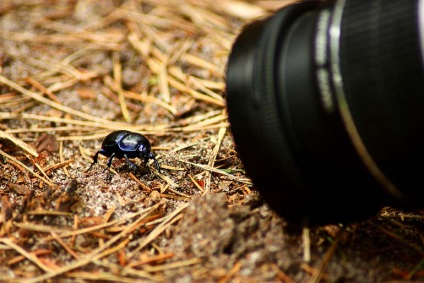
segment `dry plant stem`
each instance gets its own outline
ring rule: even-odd
[[[72,213],[68,212],[55,211],[45,210],[32,210],[34,211],[29,211],[25,214],[32,215],[41,215],[58,216],[63,216],[72,217]]]
[[[133,268],[136,267],[149,263],[166,260],[167,259],[172,258],[176,255],[173,253],[169,253],[167,254],[162,254],[154,256],[148,257],[150,258],[140,260],[135,262],[130,263],[126,266]]]
[[[311,260],[311,246],[310,235],[310,231],[309,227],[305,225],[302,229],[303,248],[303,258],[304,262],[309,263]]]
[[[111,273],[105,272],[100,273],[86,272],[69,272],[66,276],[75,280],[78,280],[75,282],[110,282],[127,283],[131,283],[135,282],[135,279],[133,278],[124,277],[116,275]],[[150,276],[149,278],[151,280],[152,280]]]
[[[324,257],[321,265],[317,273],[313,276],[309,282],[312,283],[319,283],[322,279],[331,259],[334,254],[335,251],[341,238],[345,231],[345,227],[342,227],[339,231],[335,239],[326,253]]]
[[[223,175],[227,177],[231,180],[246,184],[250,185],[253,183],[248,179],[242,179],[234,176],[226,172],[209,166],[201,164],[198,164],[183,160],[179,159],[177,159],[178,161],[192,165],[203,169],[211,172],[216,173]]]
[[[188,174],[188,175],[190,179],[193,183],[200,191],[204,192],[204,188],[201,186],[200,185],[194,178],[191,174]]]
[[[71,255],[77,260],[81,259],[80,258],[76,253],[76,252],[71,249],[63,240],[63,239],[58,236],[55,232],[51,232],[51,234],[58,243]]]
[[[273,265],[275,269],[277,272],[277,276],[282,282],[287,283],[295,283],[295,281],[294,281],[284,272],[275,264],[276,265]]]
[[[128,235],[128,231],[132,230],[133,226],[136,225],[146,217],[149,215],[153,208],[157,208],[157,205],[146,209],[142,212],[144,212],[135,222],[130,225],[123,231],[109,240],[105,244],[94,250],[80,259],[68,265],[40,276],[22,281],[25,282],[32,283],[41,282],[57,276],[80,267],[84,266],[95,260],[102,258],[103,256],[108,254],[101,254],[108,248],[122,238],[126,238]]]
[[[63,153],[63,141],[60,141],[59,144],[59,157],[62,165],[63,163],[64,165],[63,169],[65,173],[69,178],[70,175],[68,171],[67,166],[69,164],[65,164]],[[74,160],[70,160],[68,161],[72,161]]]
[[[42,168],[43,171],[47,172],[52,170],[56,170],[60,168],[64,167],[74,162],[76,160],[70,159],[72,160],[62,161],[61,162],[61,163],[51,165],[45,168]]]
[[[155,282],[163,282],[163,278],[161,276],[157,275],[153,275],[143,270],[139,270],[124,266],[125,267],[123,267],[119,265],[108,262],[107,262],[100,260],[93,260],[93,263],[99,266],[103,266],[109,268],[113,270],[117,270],[121,271],[122,274],[126,274],[139,277],[141,278],[145,278]],[[132,278],[132,282],[135,282],[134,278]]]
[[[40,165],[32,160],[31,160],[34,166],[38,168],[37,169],[42,173],[42,176],[43,174],[45,178],[51,182],[49,183],[52,183],[50,179],[46,173]]]
[[[70,228],[60,227],[62,228],[57,228],[53,226],[37,224],[33,224],[28,222],[18,223],[19,222],[14,222],[14,225],[19,228],[30,231],[41,232],[48,233],[52,232],[59,233],[64,233],[66,236],[66,232],[73,233],[68,229]],[[62,234],[61,237],[64,237]]]
[[[122,66],[119,60],[119,55],[118,53],[114,53],[112,59],[113,57],[113,72],[115,85],[117,92],[121,109],[122,114],[126,122],[131,122],[131,118],[128,109],[122,87]]]
[[[143,269],[146,270],[148,272],[153,272],[164,271],[164,270],[180,268],[182,267],[196,264],[201,263],[201,259],[197,258],[192,258],[194,259],[182,260],[184,261],[174,262],[170,263],[156,266],[147,266]]]
[[[11,259],[6,262],[6,265],[13,265],[22,261],[26,259],[26,257],[22,255],[20,255]],[[31,252],[31,254],[32,254],[36,256],[49,255],[53,252],[51,250],[43,249],[39,249]]]
[[[1,130],[0,131],[0,138],[9,140],[17,146],[19,147],[30,154],[35,157],[38,157],[38,153],[30,146],[23,141],[17,138],[12,135]]]
[[[216,157],[219,151],[223,140],[227,129],[224,127],[223,127],[219,129],[218,134],[217,141],[210,157],[208,164],[209,167],[213,167],[216,159]],[[210,192],[211,178],[212,175],[210,171],[209,170],[206,174],[205,178],[206,178],[204,194]]]
[[[5,238],[0,238],[0,242],[1,242],[13,249],[17,252],[24,256],[35,264],[40,268],[46,272],[53,272],[53,270],[46,266],[40,261],[36,255],[26,252],[25,250],[18,245],[14,243],[9,239]]]
[[[13,162],[24,168],[30,173],[34,176],[38,178],[48,184],[49,186],[53,187],[57,186],[56,185],[47,179],[41,176],[33,171],[28,167],[18,160],[15,157],[11,156],[0,149],[0,155],[2,155]]]
[[[61,105],[42,96],[34,92],[28,90],[1,75],[0,76],[0,82],[21,93],[31,98],[49,106],[56,109],[67,113],[84,119],[90,121],[97,122],[103,124],[111,124],[123,126],[127,125],[123,123],[118,123],[103,119],[81,112],[69,107]]]
[[[159,235],[169,226],[173,223],[181,218],[182,216],[181,214],[183,210],[185,210],[189,204],[190,203],[184,203],[178,208],[173,212],[166,217],[164,218],[163,222],[156,227],[146,238],[139,241],[140,242],[137,248],[133,251],[127,255],[128,259],[132,258],[137,253],[152,241]]]
[[[53,117],[33,114],[21,113],[0,112],[0,119],[22,119],[46,121],[60,123],[71,124],[95,128],[101,128],[111,130],[118,130],[125,129],[139,132],[143,134],[158,135],[164,135],[170,132],[191,132],[217,128],[228,127],[228,122],[226,122],[227,117],[222,114],[205,120],[201,120],[205,115],[198,115],[200,122],[182,127],[172,127],[168,124],[151,126],[152,125],[135,125],[129,124],[108,122],[102,123],[90,121],[86,121]],[[96,134],[92,135],[63,137],[58,138],[59,141],[70,140],[90,140],[104,137],[105,134]]]
[[[392,232],[386,229],[379,225],[373,223],[374,225],[375,226],[384,233],[396,240],[404,245],[409,247],[419,254],[420,256],[424,256],[424,252],[422,248],[419,246],[409,242]]]
[[[241,267],[241,263],[239,262],[238,262],[234,264],[234,265],[227,275],[225,275],[222,279],[217,282],[220,283],[225,283],[230,282],[231,278],[239,271]]]
[[[189,195],[179,192],[175,190],[170,187],[168,187],[167,190],[168,190],[179,196],[186,198],[188,199],[186,200],[190,200],[191,198]]]
[[[29,83],[34,87],[45,94],[53,101],[59,104],[61,104],[61,103],[55,94],[49,90],[40,83],[33,78],[29,77],[26,79],[28,83]]]

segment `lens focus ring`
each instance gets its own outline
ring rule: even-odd
[[[418,1],[390,0],[392,1],[375,0],[373,1],[347,1],[343,11],[340,35],[340,65],[344,91],[351,114],[360,135],[366,147],[379,167],[397,185],[402,184],[403,190],[412,193],[421,191],[415,185],[422,174],[416,170],[424,167],[424,157],[422,151],[422,147],[424,143],[424,124],[421,120],[424,102],[424,79],[419,38],[418,9]]]

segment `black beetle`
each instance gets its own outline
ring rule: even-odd
[[[93,158],[93,162],[89,169],[98,162],[98,155],[101,154],[107,157],[110,157],[107,164],[107,168],[111,167],[113,157],[120,158],[125,158],[130,166],[134,171],[137,167],[129,158],[142,158],[146,164],[149,159],[154,159],[156,168],[160,172],[159,164],[154,155],[151,151],[151,146],[149,140],[144,136],[138,133],[128,131],[124,130],[121,130],[112,132],[105,137],[102,143],[101,149],[95,154]]]

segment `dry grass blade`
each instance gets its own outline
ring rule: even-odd
[[[11,160],[9,161],[15,163],[24,168],[30,173],[34,176],[38,178],[46,183],[52,187],[55,187],[56,185],[50,181],[36,173],[31,169],[21,162],[14,157],[6,153],[0,149],[0,155],[2,155],[6,158]]]
[[[218,106],[223,107],[225,106],[224,102],[221,101],[204,94],[201,93],[193,89],[181,82],[171,77],[168,80],[170,85],[182,92],[190,94],[192,96],[196,99],[213,104]]]
[[[82,272],[70,272],[65,275],[69,278],[72,278],[78,281],[80,281],[84,280],[84,282],[105,282],[132,283],[136,282],[134,278],[121,276],[112,273],[104,272],[84,272],[80,271]],[[150,279],[150,275],[149,278],[147,279]]]
[[[63,239],[59,237],[56,233],[52,232],[51,233],[52,235],[55,240],[71,255],[77,260],[81,258],[76,254],[76,252],[72,250],[69,246],[70,245],[67,245]]]
[[[12,135],[1,130],[0,131],[0,138],[9,140],[16,145],[33,156],[36,157],[38,157],[38,153],[30,146],[23,141],[17,138]]]
[[[25,260],[26,258],[25,256],[21,255],[12,258],[6,262],[6,265],[13,265],[20,262]],[[49,255],[53,252],[51,250],[45,249],[39,249],[31,252],[31,254],[35,255],[36,256]]]
[[[9,239],[4,238],[0,238],[0,242],[1,242],[13,249],[19,253],[24,256],[35,264],[40,268],[46,272],[52,272],[52,270],[41,262],[37,257],[36,255],[29,253],[22,248],[18,245],[14,243]]]
[[[53,226],[48,225],[34,224],[27,222],[21,223],[15,222],[14,224],[15,226],[25,230],[39,232],[43,232],[48,233],[52,232],[59,233],[66,233],[69,229],[65,227],[58,228]]]
[[[149,272],[153,272],[162,271],[170,269],[180,268],[185,266],[194,265],[202,262],[201,259],[197,258],[193,258],[195,259],[182,260],[184,261],[170,263],[168,264],[160,265],[152,267],[147,267],[149,266],[144,267],[144,271],[145,270]]]
[[[115,220],[110,222],[104,223],[90,227],[77,230],[73,231],[62,231],[59,235],[61,238],[74,236],[92,232],[102,229],[106,228],[123,223],[130,220],[131,219],[139,216],[141,218],[145,218],[147,214],[157,208],[157,205],[145,209],[145,210],[119,220]],[[51,240],[50,238],[46,238],[45,241]]]
[[[130,122],[131,122],[131,118],[130,116],[125,98],[122,87],[122,68],[121,64],[119,60],[119,55],[118,53],[114,53],[113,57],[113,71],[115,86],[118,96],[121,109],[123,117],[124,117],[125,121]]]
[[[181,214],[183,210],[185,210],[189,204],[187,203],[183,204],[177,209],[163,219],[162,223],[157,226],[146,238],[139,241],[140,242],[137,248],[129,254],[128,253],[128,258],[131,258],[152,241],[159,235],[169,226],[174,222],[180,219],[182,216]]]
[[[171,253],[167,254],[161,254],[156,256],[152,256],[146,259],[144,259],[134,262],[128,264],[127,266],[132,268],[147,264],[148,263],[150,263],[160,261],[171,258],[172,258],[176,255],[174,253]]]
[[[211,167],[206,165],[193,163],[191,162],[179,159],[177,160],[184,163],[185,163],[201,168],[205,170],[223,175],[227,177],[231,180],[251,185],[252,184],[250,180],[245,178],[239,178],[232,175],[222,170]]]
[[[41,282],[65,273],[75,269],[79,268],[88,264],[94,260],[99,260],[102,256],[102,252],[109,248],[112,245],[122,238],[125,238],[128,234],[128,232],[132,230],[134,225],[136,225],[146,217],[147,217],[152,210],[153,207],[145,210],[143,214],[133,223],[124,230],[117,235],[112,238],[100,247],[94,250],[87,255],[86,255],[81,259],[74,262],[57,270],[55,270],[40,276],[23,281],[25,282],[32,283]]]
[[[225,127],[221,127],[218,132],[218,136],[217,141],[210,157],[208,164],[209,167],[213,167],[214,164],[218,153],[219,151],[226,132],[226,128]],[[212,172],[208,171],[206,176],[205,193],[210,192],[211,178],[211,173]]]
[[[137,277],[150,280],[156,282],[163,282],[164,279],[159,275],[153,275],[143,270],[138,270],[130,267],[118,265],[112,263],[99,260],[93,260],[92,262],[97,265],[109,268],[112,270],[118,270],[123,274],[127,274],[131,276]],[[131,279],[133,283],[135,280],[134,278]]]
[[[127,124],[113,122],[100,118],[93,116],[66,106],[64,106],[48,99],[34,92],[28,90],[24,88],[12,81],[1,75],[0,76],[0,82],[21,93],[51,107],[69,114],[82,118],[86,120],[95,122],[103,124],[117,124],[123,126]]]
[[[200,186],[200,184],[196,181],[192,175],[188,174],[188,175],[190,179],[193,183],[199,190],[203,192],[204,190],[202,186]]]
[[[42,215],[59,216],[63,216],[72,217],[72,213],[59,211],[40,210],[35,210],[33,211],[28,211],[27,214],[30,215]],[[47,226],[50,227],[52,226]]]
[[[340,229],[335,239],[326,253],[322,261],[322,263],[317,273],[311,278],[310,283],[319,283],[322,279],[331,259],[332,258],[337,247],[342,237],[342,236],[345,232],[345,227],[341,228],[343,229]]]

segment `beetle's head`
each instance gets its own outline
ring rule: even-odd
[[[144,158],[147,157],[149,157],[150,151],[151,150],[149,146],[144,145],[140,145],[140,147],[138,149],[140,153],[140,156]]]

